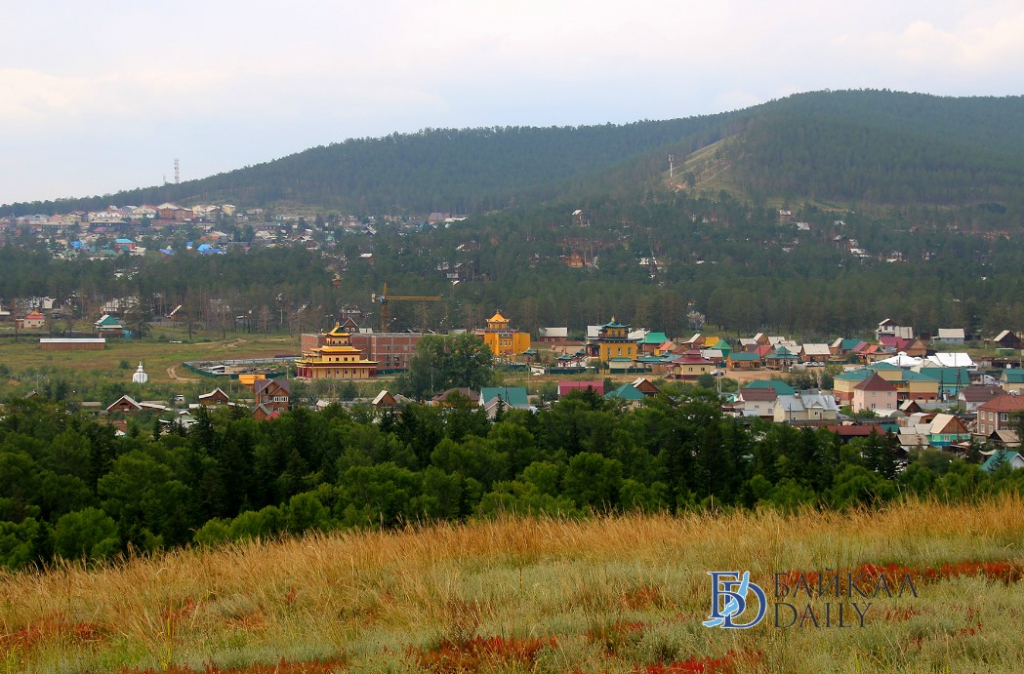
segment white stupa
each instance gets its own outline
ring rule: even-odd
[[[133,383],[140,384],[144,384],[148,382],[148,375],[144,371],[142,362],[140,362],[137,370],[134,374],[132,378]]]

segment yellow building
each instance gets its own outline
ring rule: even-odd
[[[377,376],[377,362],[365,359],[359,349],[352,345],[350,333],[344,331],[337,324],[331,332],[320,334],[319,345],[310,345],[302,350],[302,358],[296,361],[298,377],[312,379],[356,379],[373,378]]]
[[[494,356],[506,357],[519,355],[531,348],[531,339],[530,334],[511,329],[509,320],[503,317],[499,312],[487,320],[487,327],[480,335]]]
[[[629,338],[629,325],[618,324],[613,316],[610,322],[600,327],[596,341],[599,361],[606,363],[615,360],[623,362],[627,360],[634,360],[637,356],[637,340]]]

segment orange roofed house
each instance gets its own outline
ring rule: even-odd
[[[377,374],[377,362],[365,359],[361,351],[351,344],[351,334],[342,329],[339,324],[331,332],[320,334],[319,344],[307,342],[304,335],[304,345],[302,356],[296,363],[298,377],[310,379],[356,379],[375,378]]]

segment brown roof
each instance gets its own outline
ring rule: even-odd
[[[979,407],[977,411],[980,411],[1005,413],[1024,411],[1024,396],[1014,395],[1005,395],[993,398]]]
[[[744,401],[774,401],[777,397],[777,392],[774,388],[768,387],[763,388],[743,388],[738,392]]]
[[[966,402],[972,403],[979,402],[985,402],[997,396],[1006,395],[1006,393],[1001,387],[993,385],[976,385],[974,386],[969,386],[961,390],[960,394]]]
[[[895,387],[890,383],[876,373],[870,377],[861,382],[854,387],[855,389],[863,391],[884,391],[886,392],[895,391]]]

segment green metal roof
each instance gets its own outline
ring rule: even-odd
[[[762,359],[756,353],[746,352],[739,352],[730,354],[729,359],[736,361],[759,361]]]
[[[604,399],[617,399],[629,401],[636,401],[643,400],[646,396],[630,384],[626,384],[604,395]]]
[[[528,401],[527,390],[523,387],[486,387],[481,389],[481,400],[483,404],[486,404],[496,397],[500,396],[505,403],[512,406],[528,406]]]
[[[796,389],[782,380],[774,379],[769,380],[757,380],[746,383],[742,388],[771,388],[775,390],[778,395],[793,395]]]
[[[664,332],[649,332],[640,343],[659,345],[669,341],[668,338]]]

